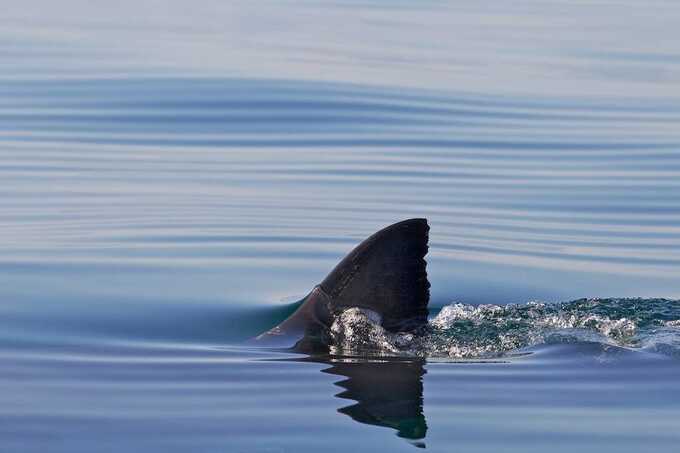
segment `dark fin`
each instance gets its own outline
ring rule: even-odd
[[[330,300],[330,308],[335,313],[346,308],[357,307],[369,309],[381,315],[383,327],[389,330],[411,329],[427,322],[430,285],[427,278],[425,255],[428,250],[429,227],[426,219],[410,219],[392,225],[374,234],[361,243],[344,258],[324,280],[319,286],[326,294]]]
[[[427,278],[425,256],[428,250],[428,236],[429,228],[426,219],[410,219],[389,226],[369,237],[349,253],[333,270],[302,302],[299,308],[285,321],[255,339],[271,344],[287,342],[296,337],[296,349],[308,352],[324,348],[328,341],[328,330],[335,316],[345,309],[356,307],[372,310],[381,316],[383,327],[391,331],[414,330],[427,323],[430,284]]]

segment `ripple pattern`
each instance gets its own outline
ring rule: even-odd
[[[656,101],[591,98],[518,97],[379,88],[357,85],[245,79],[167,79],[11,81],[0,88],[1,215],[4,242],[0,262],[5,269],[26,266],[218,266],[222,264],[265,267],[298,261],[301,266],[328,266],[365,235],[387,223],[411,216],[429,217],[432,228],[431,261],[472,269],[454,276],[461,289],[453,296],[475,298],[465,286],[483,278],[521,297],[583,296],[582,291],[609,291],[604,295],[677,295],[680,252],[680,104]],[[536,288],[526,280],[535,272],[552,289]],[[577,291],[559,277],[567,272],[584,286]],[[442,294],[454,285],[436,271]]]

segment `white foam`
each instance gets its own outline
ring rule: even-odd
[[[425,329],[417,334],[410,332],[388,332],[381,325],[381,315],[370,310],[353,308],[344,311],[335,320],[331,328],[333,341],[332,352],[340,353],[463,358],[495,357],[522,348],[548,342],[566,342],[593,341],[631,348],[644,346],[648,348],[662,340],[680,349],[680,320],[659,320],[655,311],[644,312],[644,303],[635,311],[630,311],[630,299],[591,299],[556,305],[534,302],[515,305],[473,305],[453,303],[442,308]],[[647,326],[641,330],[640,322]],[[632,313],[632,317],[622,315]]]

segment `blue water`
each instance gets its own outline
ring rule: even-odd
[[[680,439],[680,129],[679,5],[665,1],[560,2],[347,1],[297,0],[165,2],[123,0],[109,4],[77,0],[50,3],[28,0],[7,2],[0,17],[0,447],[1,452],[176,451],[235,452],[412,450],[420,446],[435,451],[673,451]],[[332,356],[315,357],[243,346],[243,341],[275,325],[358,242],[381,227],[409,217],[427,217],[431,226],[428,262],[433,333],[412,341],[383,335],[339,341]]]

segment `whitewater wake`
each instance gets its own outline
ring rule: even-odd
[[[499,357],[525,348],[542,344],[593,342],[637,350],[680,356],[680,300],[660,299],[581,299],[573,301],[555,304],[536,302],[506,305],[471,305],[455,303],[445,306],[420,331],[392,333],[382,328],[380,316],[369,310],[354,308],[346,310],[336,318],[331,328],[332,345],[331,352],[335,354],[365,354],[460,358],[486,358]]]

